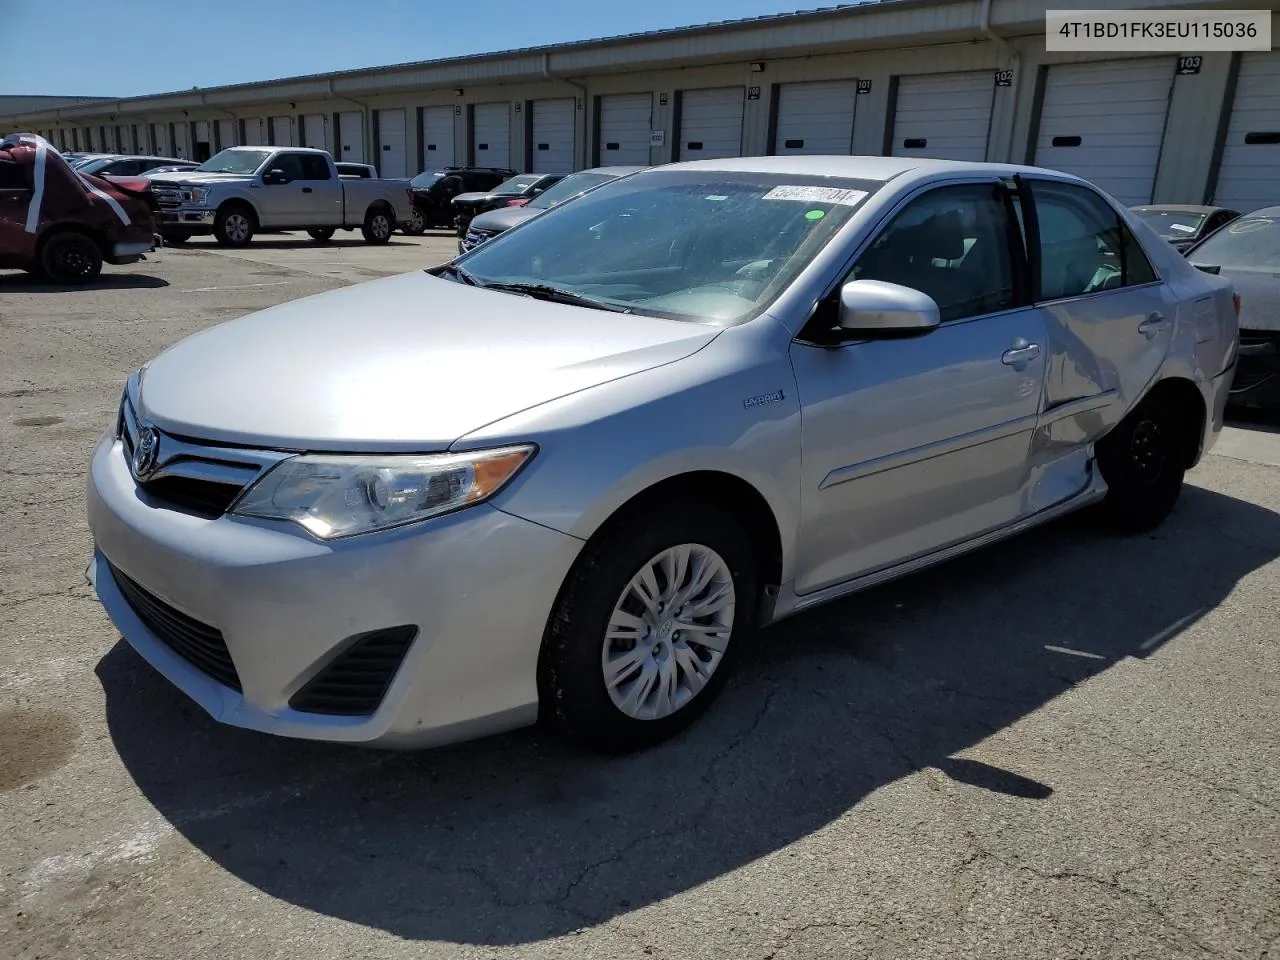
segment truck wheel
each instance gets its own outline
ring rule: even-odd
[[[190,239],[192,235],[189,231],[168,231],[161,234],[163,240],[166,244],[179,245],[187,243]]]
[[[385,208],[377,207],[370,209],[366,215],[362,231],[365,240],[371,244],[386,244],[389,240],[395,225],[392,216]]]
[[[307,232],[310,237],[318,243],[326,243],[331,240],[335,232],[335,228],[320,228],[318,229],[308,229]]]
[[[214,218],[213,234],[218,245],[233,247],[242,247],[250,242],[256,229],[255,218],[251,210],[241,205],[235,204],[221,207]]]
[[[403,232],[407,235],[418,236],[423,235],[427,229],[427,224],[425,216],[421,210],[415,206],[412,211],[410,217],[402,227]]]
[[[102,254],[94,240],[84,234],[69,231],[55,234],[44,243],[40,256],[41,271],[53,281],[63,283],[82,283],[92,281],[100,275],[103,264]]]

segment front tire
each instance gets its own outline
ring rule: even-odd
[[[1185,425],[1179,420],[1175,407],[1162,397],[1154,395],[1144,399],[1109,433],[1097,442],[1095,449],[1099,468],[1108,486],[1108,493],[1099,506],[1098,515],[1106,525],[1120,532],[1139,533],[1154,529],[1172,512],[1179,498],[1186,470],[1182,454]]]
[[[395,227],[393,216],[384,208],[376,207],[368,210],[362,229],[364,239],[371,244],[382,245],[388,242]]]
[[[419,236],[424,234],[428,228],[426,218],[422,211],[416,205],[412,210],[410,217],[402,227],[403,232],[407,235],[414,236]]]
[[[161,236],[166,244],[175,245],[179,245],[186,244],[191,238],[192,234],[187,231],[171,231],[167,232],[162,232]]]
[[[86,283],[97,279],[101,273],[103,262],[102,254],[96,242],[90,237],[77,232],[62,232],[51,237],[44,243],[40,257],[40,271],[50,279],[59,283]]]
[[[237,204],[225,206],[219,209],[215,217],[212,234],[219,245],[230,247],[242,247],[249,244],[257,228],[256,219],[251,211],[245,207]]]
[[[691,725],[721,691],[736,655],[754,630],[758,575],[751,540],[733,517],[710,503],[680,502],[622,523],[587,546],[565,582],[546,628],[539,664],[539,694],[544,717],[573,739],[600,752],[620,754],[656,745]]]
[[[307,232],[310,237],[318,243],[326,243],[331,240],[335,232],[335,228],[319,228],[317,229],[308,229]]]

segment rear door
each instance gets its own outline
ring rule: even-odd
[[[26,172],[22,166],[10,160],[0,160],[0,265],[20,265],[19,257],[31,255],[35,234],[25,230],[33,192],[27,181]]]
[[[1176,307],[1174,295],[1158,277],[1143,249],[1113,207],[1096,191],[1082,184],[1027,178],[1022,180],[1035,211],[1030,231],[1039,249],[1039,269],[1033,277],[1035,301],[1043,308],[1048,326],[1049,366],[1042,426],[1048,445],[1061,449],[1086,446],[1116,423],[1156,376],[1171,345]]]

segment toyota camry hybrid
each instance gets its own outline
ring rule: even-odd
[[[86,507],[96,547],[87,573],[116,627],[144,658],[219,721],[278,735],[384,746],[421,746],[455,741],[544,720],[593,748],[617,753],[654,744],[686,726],[711,703],[753,630],[1087,506],[1119,531],[1150,530],[1174,509],[1185,475],[1217,438],[1236,359],[1240,302],[1228,280],[1197,269],[1132,213],[1082,179],[1033,167],[878,157],[765,157],[676,163],[626,176],[517,226],[445,265],[306,298],[212,327],[168,348],[127,380],[115,421],[93,452]]]

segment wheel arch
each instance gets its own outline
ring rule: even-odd
[[[238,195],[234,195],[219,202],[215,210],[215,215],[220,214],[233,207],[242,207],[248,210],[252,216],[256,227],[261,227],[261,216],[256,206],[249,198]]]
[[[50,225],[41,231],[36,241],[34,249],[34,260],[36,264],[40,263],[45,248],[50,240],[56,236],[71,233],[76,233],[84,236],[93,241],[105,258],[108,252],[107,238],[103,232],[83,223],[75,221],[62,221]]]
[[[1180,462],[1187,470],[1196,465],[1201,455],[1208,411],[1204,395],[1198,385],[1189,378],[1173,374],[1159,380],[1151,387],[1144,399],[1156,398],[1173,408],[1183,429],[1179,433],[1178,453]]]

